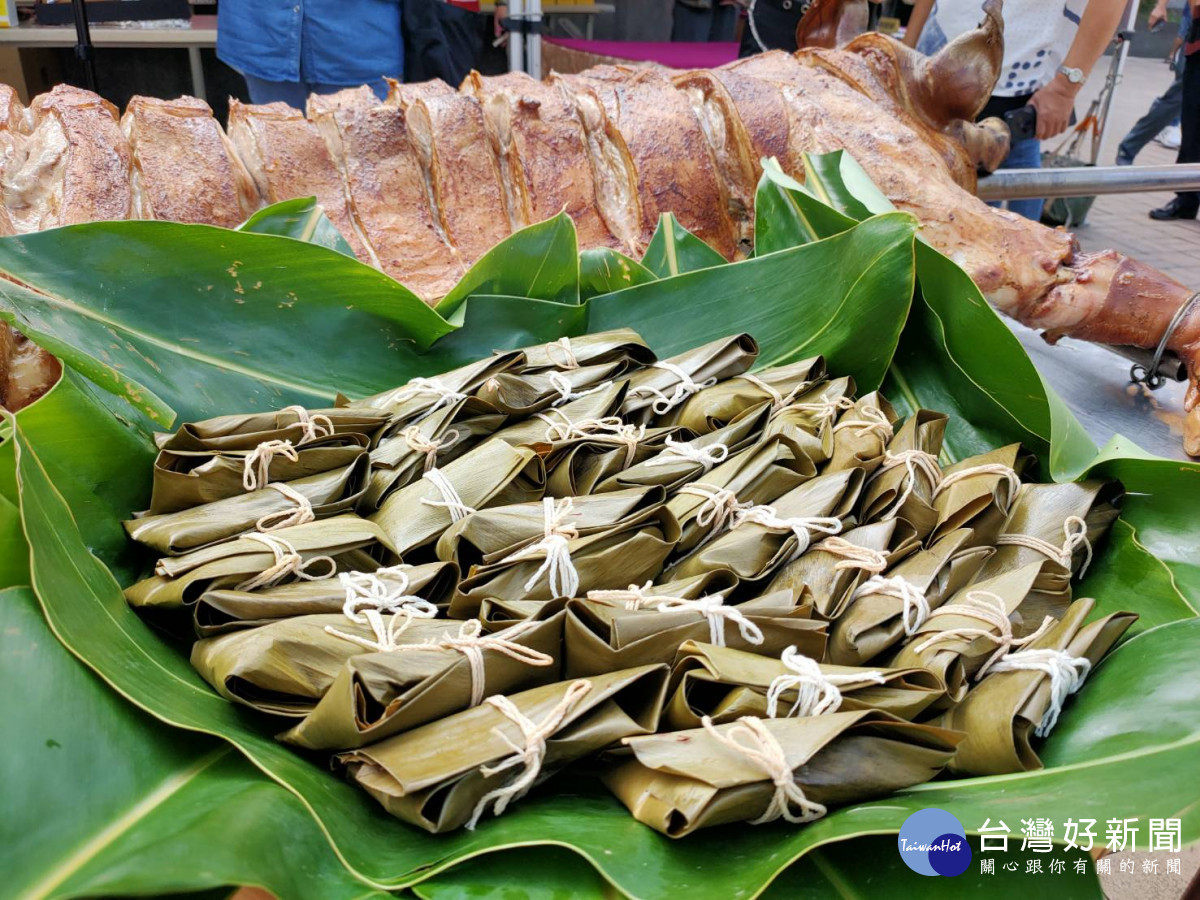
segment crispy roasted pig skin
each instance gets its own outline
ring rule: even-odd
[[[191,96],[169,101],[135,95],[120,122],[133,153],[135,217],[190,223],[201,223],[233,228],[246,219],[259,205],[259,195],[254,182],[207,103]]]
[[[13,145],[13,155],[6,163],[3,175],[3,193],[10,229],[17,234],[54,227],[100,220],[127,219],[131,214],[131,168],[129,147],[118,125],[116,109],[96,94],[59,84],[51,92],[36,97],[23,124],[30,131]]]
[[[317,125],[349,189],[349,195],[365,237],[383,271],[398,279],[430,304],[448,292],[464,272],[461,261],[447,240],[438,212],[432,204],[432,191],[401,107],[378,104],[369,88],[362,87],[326,96],[313,95],[309,102],[309,116]]]
[[[361,261],[372,265],[375,261],[361,234],[353,213],[344,182],[319,131],[301,112],[282,102],[260,105],[248,105],[231,98],[228,135],[264,202],[270,204],[299,197],[314,196],[332,223],[345,238]]]

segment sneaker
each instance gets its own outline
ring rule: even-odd
[[[1155,139],[1157,143],[1169,149],[1179,150],[1181,142],[1181,127],[1173,124],[1163,129]]]

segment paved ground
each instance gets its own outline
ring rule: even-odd
[[[1197,221],[1173,222],[1156,222],[1148,218],[1147,211],[1170,200],[1170,193],[1106,195],[1097,199],[1084,226],[1076,230],[1084,249],[1115,248],[1144,260],[1189,286],[1200,289],[1200,225]],[[1113,165],[1117,145],[1129,128],[1148,108],[1153,99],[1169,86],[1173,75],[1164,63],[1153,59],[1131,57],[1127,60],[1122,82],[1118,85],[1102,147],[1099,164]],[[1138,165],[1157,165],[1174,163],[1176,153],[1152,141],[1135,160]],[[1083,90],[1076,110],[1081,116],[1103,84],[1102,77],[1108,66],[1107,57],[1098,64],[1096,73]]]

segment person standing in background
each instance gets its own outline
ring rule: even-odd
[[[1004,5],[1004,56],[1001,74],[994,93],[978,117],[1000,116],[1029,104],[1037,110],[1035,137],[1013,141],[1001,168],[1041,168],[1041,141],[1062,133],[1070,125],[1075,97],[1114,35],[1125,7],[1125,0],[1089,0],[1080,14],[1080,0],[1008,0]],[[980,0],[936,0],[916,0],[904,42],[928,54],[975,27],[982,16]],[[1007,209],[1034,220],[1040,219],[1043,202],[1040,198],[1006,201]]]
[[[1182,108],[1182,79],[1184,68],[1184,57],[1180,51],[1190,28],[1191,19],[1189,6],[1185,4],[1178,33],[1167,56],[1167,61],[1175,73],[1175,79],[1165,92],[1154,100],[1149,110],[1134,125],[1121,141],[1116,156],[1116,165],[1131,165],[1140,151],[1163,130],[1174,125],[1177,132]],[[1167,0],[1159,0],[1149,15],[1149,25],[1152,30],[1157,23],[1167,21]],[[1165,144],[1167,147],[1178,150],[1181,143]]]
[[[793,52],[797,50],[796,31],[800,20],[811,5],[811,0],[739,0],[746,9],[746,20],[741,36],[739,57],[748,57],[768,50],[777,49]]]
[[[1200,14],[1200,0],[1188,0],[1192,19],[1188,34],[1183,46],[1184,60],[1184,71],[1182,81],[1181,142],[1176,163],[1191,163],[1200,162]],[[1150,210],[1149,217],[1156,220],[1195,219],[1200,208],[1200,193],[1193,191],[1177,192],[1175,197],[1162,207]]]
[[[217,57],[244,75],[253,104],[281,101],[303,111],[310,93],[326,94],[367,83],[382,100],[388,94],[384,76],[403,78],[404,62],[400,0],[221,0],[218,6]]]
[[[675,0],[673,14],[671,40],[675,42],[730,42],[734,40],[739,6],[734,0]]]

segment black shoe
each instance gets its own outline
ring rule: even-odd
[[[1149,213],[1150,218],[1156,220],[1197,219],[1197,207],[1185,207],[1177,197],[1160,208],[1152,209]]]

